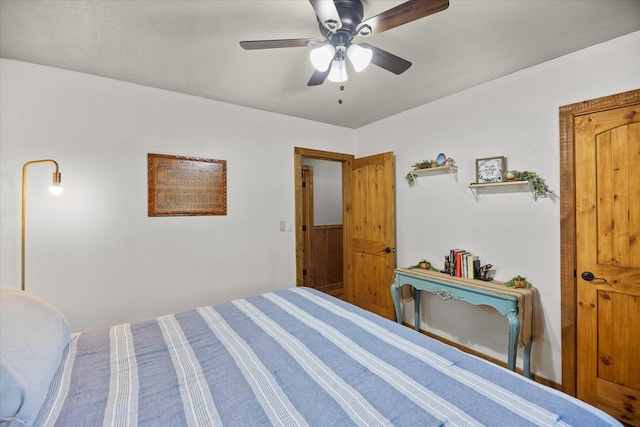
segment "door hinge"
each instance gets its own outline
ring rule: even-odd
[[[302,183],[302,187],[305,188],[306,188],[306,183],[304,180]]]
[[[304,277],[305,276],[307,275],[307,270],[305,269],[304,268],[302,273]]]
[[[577,271],[578,270],[574,269],[573,274],[574,278],[577,278]]]
[[[306,225],[303,225],[302,227],[302,231],[306,231],[307,228]]]

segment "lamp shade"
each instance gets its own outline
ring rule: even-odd
[[[327,43],[317,48],[312,50],[310,54],[310,58],[313,65],[317,70],[323,72],[328,69],[335,54],[335,47],[332,45]]]
[[[327,78],[331,81],[341,83],[347,80],[348,78],[346,70],[346,64],[344,59],[340,60],[336,60],[332,61],[331,69]]]
[[[364,48],[356,44],[351,44],[347,50],[347,56],[351,62],[357,72],[361,71],[367,67],[371,61],[373,52],[370,49]]]

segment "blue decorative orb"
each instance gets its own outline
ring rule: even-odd
[[[446,161],[446,157],[444,153],[441,153],[437,156],[436,161],[437,166],[444,166]]]

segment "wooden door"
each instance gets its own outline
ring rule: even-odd
[[[629,424],[640,426],[640,103],[581,115],[575,117],[575,173],[577,289],[577,397],[599,407]],[[589,281],[583,278],[583,272],[591,272],[597,279]]]
[[[391,319],[395,318],[394,308],[390,288],[392,284],[395,266],[395,192],[394,155],[390,152],[347,161],[343,173],[343,179],[345,203],[344,220],[345,250],[345,288],[346,300],[365,309]]]

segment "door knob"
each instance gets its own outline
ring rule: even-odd
[[[584,271],[581,275],[582,279],[586,281],[590,282],[594,280],[601,280],[605,282],[605,283],[609,283],[608,282],[606,279],[602,278],[596,278],[592,272],[588,271]]]
[[[382,252],[388,253],[395,252],[395,248],[386,247],[379,252]]]

